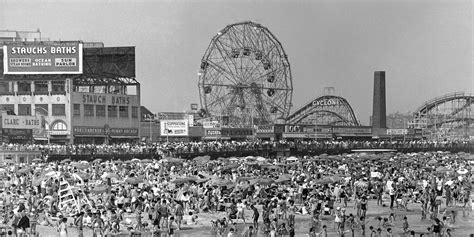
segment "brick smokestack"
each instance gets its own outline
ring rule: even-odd
[[[374,80],[373,103],[373,109],[372,122],[372,126],[374,130],[382,129],[386,128],[386,104],[385,81],[385,71],[376,71],[374,75]]]

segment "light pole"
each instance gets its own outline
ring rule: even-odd
[[[152,141],[152,121],[154,117],[153,115],[149,115],[145,116],[149,119],[149,129],[150,133],[149,136],[150,144]]]
[[[165,127],[166,128],[164,128],[166,132],[166,140],[168,144],[169,142],[169,133],[167,125],[168,125],[168,122],[167,121],[164,123]],[[167,115],[163,113],[159,113],[159,115],[163,115],[166,119],[167,120],[168,120],[168,115]],[[161,122],[161,119],[160,120]]]
[[[46,132],[48,145],[50,145],[50,125],[48,120],[44,119],[44,120],[46,124],[45,129],[48,131]],[[35,110],[35,117],[36,115],[36,110],[42,110],[44,112],[43,116],[49,117],[49,112],[45,109],[41,107],[35,107],[34,112]]]

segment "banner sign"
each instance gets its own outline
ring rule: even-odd
[[[206,130],[206,136],[211,137],[216,137],[221,136],[221,130]]]
[[[204,121],[203,124],[203,128],[220,128],[220,124],[219,121]]]
[[[110,128],[107,126],[99,127],[95,127],[75,126],[77,127],[73,127],[73,131],[74,135],[102,135],[121,136],[138,136],[138,128]]]
[[[319,99],[315,100],[312,102],[312,106],[316,107],[317,106],[337,106],[343,103],[337,98],[325,98],[323,99]]]
[[[332,127],[333,133],[339,133],[350,134],[348,133],[357,134],[371,134],[372,132],[372,128],[367,126],[357,126],[351,127],[347,126],[349,127]]]
[[[274,133],[274,126],[270,125],[259,125],[257,128],[257,133]]]
[[[4,74],[83,74],[83,45],[79,42],[55,42],[51,43],[37,42],[23,42],[4,45],[3,48]]]
[[[41,118],[33,116],[22,116],[6,115],[5,112],[2,116],[2,128],[15,129],[40,129],[42,124],[41,122]]]
[[[188,136],[188,120],[161,120],[160,123],[160,128],[161,136]]]
[[[408,130],[406,129],[387,129],[387,135],[406,135],[408,134]]]

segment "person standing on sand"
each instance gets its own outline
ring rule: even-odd
[[[184,211],[184,209],[180,202],[178,201],[175,207],[175,213],[177,226],[177,230],[180,230],[181,228],[181,223],[183,219]],[[190,222],[189,224],[191,224]]]
[[[67,237],[68,235],[67,227],[66,222],[67,222],[67,218],[62,218],[60,223],[58,227],[59,236],[62,237]]]

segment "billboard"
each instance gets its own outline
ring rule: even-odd
[[[2,128],[7,129],[40,129],[42,125],[42,123],[41,118],[33,116],[20,116],[8,115],[4,114],[2,114]]]
[[[5,45],[3,47],[4,74],[82,74],[83,70],[83,56],[82,43],[78,42],[54,42],[50,43],[38,42],[23,42],[21,43],[17,43]]]
[[[188,131],[188,120],[161,120],[160,123],[160,130],[161,136],[188,136],[189,132]]]

